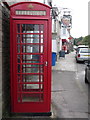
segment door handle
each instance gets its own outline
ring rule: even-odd
[[[45,66],[48,66],[48,62],[46,60],[45,62]]]

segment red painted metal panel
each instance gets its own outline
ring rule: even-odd
[[[19,2],[21,3],[16,3],[16,4],[9,6],[12,7],[19,5],[21,6],[21,4],[25,4],[25,3],[29,4],[33,4],[40,5],[42,8],[43,6],[49,8],[50,10],[51,7],[45,4],[37,2]],[[41,9],[37,6],[37,7],[39,10]],[[26,9],[26,8],[25,7],[25,9]]]
[[[13,39],[14,37],[13,42],[12,46],[13,45],[14,46],[13,49],[13,72],[14,70],[13,77],[14,75],[13,79],[14,85],[12,89],[14,90],[13,97],[12,99],[14,103],[12,106],[14,107],[13,110],[13,112],[44,112],[49,112],[50,108],[48,108],[48,102],[49,104],[48,97],[48,93],[50,90],[50,86],[48,90],[48,84],[50,84],[47,79],[49,79],[45,76],[49,76],[47,74],[48,67],[47,69],[48,66],[46,66],[43,64],[46,64],[45,63],[47,60],[48,59],[47,56],[48,51],[47,50],[47,30],[46,32],[47,26],[47,21],[26,21],[28,20],[24,21],[16,20],[13,25],[14,25],[14,32]],[[23,104],[22,100],[22,96],[20,96],[21,103],[18,103],[17,98],[18,100],[17,95],[18,94],[20,93],[25,94],[40,94],[43,92],[35,92],[37,93],[33,92],[35,93],[31,92],[30,93],[28,92],[17,92],[18,87],[17,89],[18,84],[17,79],[17,74],[19,75],[19,74],[21,75],[20,79],[22,80],[22,75],[25,74],[29,75],[33,75],[35,74],[40,75],[40,74],[42,75],[42,73],[27,73],[22,73],[22,68],[21,66],[20,69],[21,73],[17,73],[17,66],[19,63],[17,63],[17,55],[25,55],[25,53],[17,53],[17,36],[16,38],[17,34],[17,27],[16,29],[17,24],[26,24],[24,23],[29,24],[35,24],[44,25],[44,44],[43,42],[44,46],[44,53],[42,54],[43,53],[38,53],[39,55],[43,55],[44,57],[44,59],[42,63],[20,63],[20,66],[23,65],[43,65],[45,66],[44,67],[44,74],[43,72],[44,78],[44,82],[42,83],[40,83],[40,81],[39,82],[38,84],[40,85],[38,86],[41,87],[40,84],[41,84],[45,85],[44,86],[43,90],[44,89],[43,95],[44,99],[43,97],[43,102],[39,102],[39,100],[37,103],[33,102],[27,102],[29,103],[25,102]],[[23,44],[30,45],[29,43],[28,43],[20,43],[18,44],[25,45]],[[36,105],[39,108],[38,111],[35,111],[36,109]],[[27,55],[28,55],[32,54],[33,56],[33,53],[27,53]],[[24,83],[25,86],[26,83],[23,82],[19,83],[22,84]],[[22,47],[20,47],[20,51],[22,51]],[[22,61],[22,57],[20,57],[20,61]],[[39,47],[40,46],[43,44],[39,43]],[[22,106],[25,109],[23,110],[22,111]],[[35,84],[37,83],[32,83],[34,82],[30,83],[31,84]],[[34,53],[35,56],[37,54],[35,53]],[[33,106],[34,110],[34,111],[32,109]],[[39,81],[40,80],[40,76],[39,77]],[[28,81],[27,84],[30,84],[29,83]],[[33,45],[33,43],[30,44]],[[37,42],[36,46],[38,44]],[[31,67],[26,67],[29,68]],[[35,35],[34,33],[33,35]],[[33,68],[32,66],[31,68]],[[41,69],[40,67],[39,69]],[[21,87],[20,89],[22,89]],[[21,39],[20,40],[21,42]],[[50,71],[50,68],[49,69]],[[50,100],[50,97],[49,98]],[[28,107],[30,108],[27,108]],[[46,110],[47,108],[47,111]]]
[[[41,18],[44,17],[42,18],[46,17],[50,17],[50,9],[51,7],[47,5],[41,3],[35,2],[22,2],[20,3],[15,4],[11,6],[10,5],[11,15],[11,16],[18,16],[18,15],[15,14],[15,11],[18,10],[27,10],[34,11],[32,10],[36,11],[34,10],[38,11],[36,10],[42,11],[46,11],[46,15],[45,16],[33,15],[28,16],[30,15],[23,15],[24,17],[28,17],[26,16],[31,17],[29,16],[34,17],[32,16],[36,17],[34,16],[39,17],[39,20],[41,16]],[[20,19],[20,17],[21,17],[23,16],[19,16]],[[31,8],[29,7],[32,6]]]
[[[10,40],[10,56],[11,76],[11,112],[20,113],[31,113],[50,112],[51,96],[51,26],[50,11],[50,7],[46,5],[40,3],[34,2],[22,2],[24,3],[19,3],[12,6],[11,5],[10,28],[10,33],[11,31]],[[26,10],[30,9],[26,6],[28,6],[30,5],[34,6],[34,10],[46,10],[47,13],[46,16],[16,16],[15,14],[15,10],[22,10],[22,9]]]

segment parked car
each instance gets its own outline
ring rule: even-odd
[[[90,48],[80,48],[76,54],[75,59],[76,57],[76,62],[83,61],[88,61],[90,58]]]
[[[86,64],[85,73],[85,83],[90,83],[90,60],[86,63],[84,64]]]
[[[80,48],[89,48],[89,46],[87,45],[79,45],[76,50],[76,54],[78,52]]]

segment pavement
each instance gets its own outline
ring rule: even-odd
[[[76,118],[80,119],[81,118],[88,119],[88,93],[86,93],[82,86],[80,82],[79,77],[77,77],[78,74],[77,65],[75,61],[75,52],[71,52],[71,53],[65,55],[65,58],[59,57],[61,58],[57,60],[56,65],[52,67],[52,98],[53,112],[55,117],[56,115],[56,118],[66,119],[67,120],[68,118],[72,118],[72,119]],[[83,83],[87,92],[88,92],[88,87]]]
[[[61,57],[56,61],[56,65],[54,66],[52,66],[52,70],[56,70],[69,71],[76,71],[77,69],[75,63],[75,52],[71,52],[70,54],[65,54],[65,58],[63,57]],[[67,66],[68,66],[68,67],[67,68]]]

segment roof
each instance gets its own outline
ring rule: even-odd
[[[46,7],[51,8],[51,7],[45,4],[39,2],[35,2],[29,1],[31,2],[19,2],[14,4],[10,6],[10,8],[21,4],[28,3],[34,3],[45,6]]]

